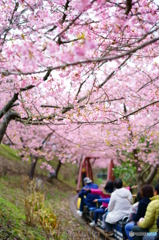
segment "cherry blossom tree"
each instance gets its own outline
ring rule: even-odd
[[[0,37],[0,84],[1,88],[0,103],[0,117],[1,121],[0,132],[0,142],[8,139],[16,147],[36,156],[42,154],[47,158],[52,157],[52,148],[54,140],[59,148],[59,157],[75,159],[85,154],[91,154],[99,156],[103,159],[114,158],[116,162],[125,161],[124,151],[133,153],[133,161],[136,165],[138,181],[146,170],[143,163],[157,164],[158,154],[156,147],[158,140],[158,108],[159,104],[158,91],[158,81],[159,75],[158,71],[159,9],[155,2],[146,0],[107,1],[103,0],[61,0],[55,1],[47,0],[5,0],[0,3],[1,14]],[[48,134],[52,134],[46,144],[45,140]],[[149,152],[145,144],[149,144],[151,151]],[[145,141],[141,142],[143,136]]]

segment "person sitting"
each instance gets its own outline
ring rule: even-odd
[[[150,197],[154,196],[153,195],[153,190],[152,186],[145,184],[141,189],[141,195],[142,199],[139,202],[136,214],[133,214],[132,217],[132,221],[127,224],[126,223],[125,230],[126,234],[129,240],[133,240],[133,237],[129,235],[132,235],[130,234],[129,234],[133,227],[139,220],[139,219],[144,217],[146,212],[146,209],[148,205],[150,202]]]
[[[158,230],[154,239],[155,240],[159,240],[159,215],[156,222],[156,223]]]
[[[88,189],[86,190],[92,194],[96,194],[99,195],[103,198],[107,198],[109,199],[112,192],[113,192],[114,188],[114,186],[113,181],[109,180],[106,184],[104,188],[102,189],[104,190],[96,189]],[[93,221],[88,225],[92,226],[92,227],[97,225],[97,221],[98,217],[99,214],[103,215],[105,212],[105,208],[109,207],[108,206],[108,203],[104,202],[102,202],[102,199],[100,199],[102,203],[102,207],[95,210],[94,213],[94,221]],[[99,199],[95,199],[94,202],[98,202]]]
[[[113,231],[112,226],[112,224],[114,224],[125,216],[130,214],[132,209],[131,205],[133,201],[133,198],[131,192],[125,188],[123,188],[123,183],[121,179],[116,179],[114,183],[114,186],[116,189],[111,195],[110,201],[108,205],[108,213],[106,216],[105,222],[106,224],[106,232],[108,232],[110,236],[111,235]]]
[[[159,213],[159,184],[157,184],[155,188],[154,195],[150,200],[151,201],[148,205],[146,211],[146,213],[143,220],[141,222],[140,219],[137,223],[137,226],[134,226],[132,229],[133,235],[134,233],[133,239],[135,240],[139,240],[143,238],[143,236],[139,236],[139,234],[136,234],[135,236],[135,232],[139,232],[137,233],[143,232],[141,233],[148,232],[157,232],[158,229],[156,223]]]
[[[133,218],[137,212],[139,203],[141,199],[142,199],[141,194],[139,191],[136,196],[136,193],[135,196],[135,202],[132,206],[132,211],[129,216],[128,220],[130,221],[128,222],[132,222],[133,220]]]
[[[89,177],[85,177],[83,181],[84,181],[85,186],[84,186],[79,194],[79,198],[81,198],[80,208],[77,212],[78,215],[81,216],[82,216],[83,210],[83,206],[86,205],[88,206],[88,208],[92,207],[96,207],[96,203],[92,201],[99,198],[99,195],[95,194],[93,194],[89,193],[86,189],[98,189],[98,185],[92,182],[92,181]]]
[[[159,215],[156,222],[156,223],[158,230],[157,232],[152,232],[146,234],[148,235],[144,235],[143,240],[159,240]]]

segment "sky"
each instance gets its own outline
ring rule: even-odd
[[[154,0],[155,3],[159,5],[159,0]]]

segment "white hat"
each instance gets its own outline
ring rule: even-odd
[[[91,183],[92,183],[92,181],[89,177],[85,177],[83,181],[85,182],[83,183],[88,183],[86,184]]]

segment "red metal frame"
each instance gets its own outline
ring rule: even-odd
[[[107,177],[107,181],[110,180],[112,180],[114,183],[115,179],[114,172],[113,170],[114,166],[113,160],[110,160],[109,165],[108,163]]]
[[[93,182],[93,174],[91,165],[90,160],[91,159],[96,159],[96,157],[85,157],[82,161],[80,165],[79,175],[78,178],[77,187],[76,191],[79,192],[80,190],[80,185],[81,181],[83,186],[83,179],[85,177],[89,177]],[[83,177],[82,176],[83,174]]]
[[[90,160],[91,159],[97,159],[97,157],[85,157],[82,161],[80,165],[80,168],[78,178],[77,187],[76,191],[79,192],[80,190],[80,184],[81,182],[83,186],[83,178],[85,177],[89,177],[93,182],[93,174],[91,165]],[[115,179],[115,177],[113,171],[114,165],[113,160],[111,160],[108,165],[107,176],[107,181],[110,180],[114,181]]]

